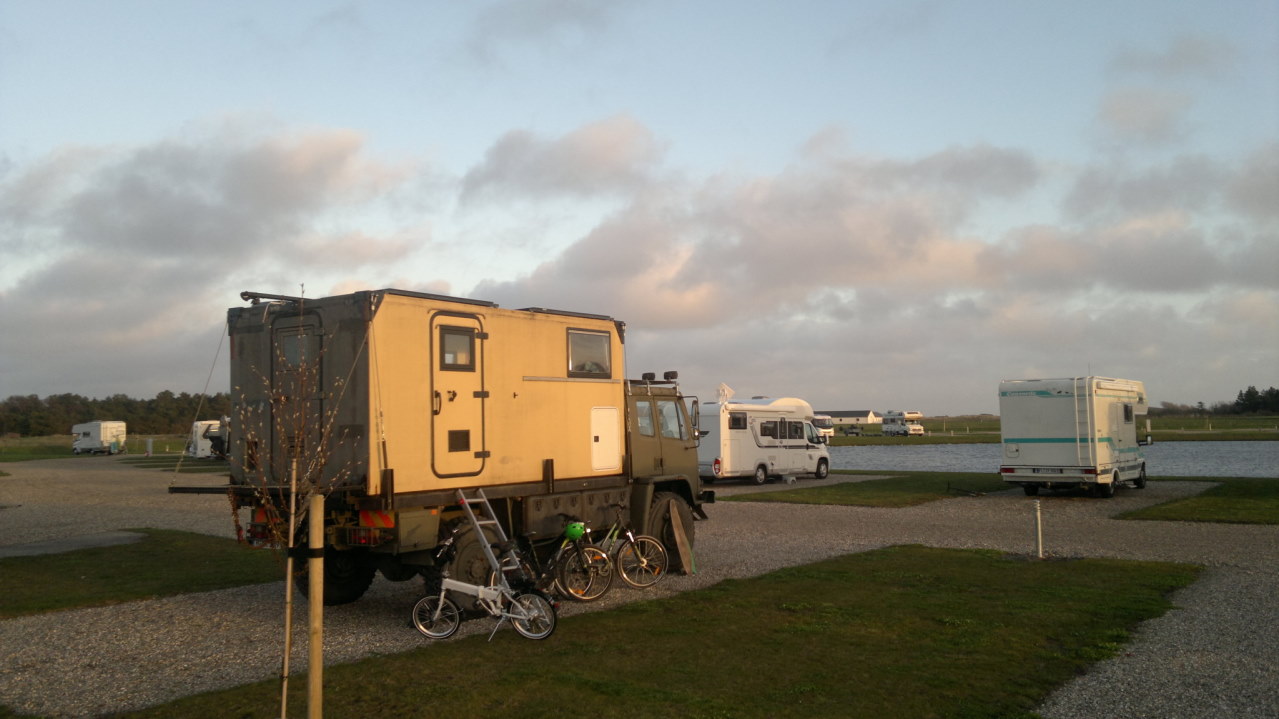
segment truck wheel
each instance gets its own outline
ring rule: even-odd
[[[1034,496],[1038,495],[1040,487],[1038,485],[1030,484],[1021,485],[1026,496]]]
[[[1145,488],[1147,483],[1146,468],[1144,464],[1143,464],[1140,469],[1139,475],[1135,481],[1135,487],[1139,489]]]
[[[465,526],[457,535],[455,542],[456,551],[452,562],[448,567],[449,575],[455,580],[478,585],[485,585],[492,569],[482,547],[476,537],[474,528],[467,519],[459,519]],[[490,544],[498,539],[490,530],[484,530],[487,537]]]
[[[816,479],[826,479],[829,474],[829,470],[828,461],[824,459],[818,461],[817,469],[814,473]]]
[[[677,570],[683,568],[671,518],[671,500],[675,500],[674,512],[677,512],[685,531],[689,547],[693,547],[695,543],[695,528],[692,510],[684,498],[674,492],[659,492],[654,495],[650,509],[648,525],[644,533],[660,540],[667,550],[670,570]]]
[[[755,470],[753,477],[753,483],[757,485],[762,485],[766,483],[768,479],[767,469],[764,465],[760,465]]]
[[[329,606],[340,605],[356,601],[365,593],[371,584],[376,571],[376,563],[363,552],[357,551],[342,551],[326,548],[324,559],[324,591],[323,604]],[[295,560],[295,585],[299,592],[305,596],[309,590],[308,560]]]

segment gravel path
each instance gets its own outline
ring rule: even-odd
[[[1279,717],[1279,562],[1279,527],[1110,520],[1114,513],[1200,492],[1203,483],[1155,482],[1142,491],[1123,490],[1112,500],[1052,496],[1041,498],[1046,552],[1054,556],[1096,556],[1195,562],[1209,567],[1199,582],[1174,596],[1177,609],[1142,626],[1122,656],[1101,663],[1054,694],[1038,711],[1049,719],[1084,717]],[[24,712],[53,717],[85,717],[151,705],[194,693],[278,676],[283,582],[99,608],[0,621],[0,704]],[[562,604],[561,616],[600,610],[631,600],[661,596],[831,556],[903,543],[1034,552],[1033,501],[1013,491],[978,497],[960,497],[902,510],[720,502],[708,508],[711,520],[697,523],[697,575],[669,577],[648,593],[617,587],[598,604]],[[234,533],[224,497],[166,494],[172,475],[135,469],[109,457],[3,465],[11,477],[0,478],[0,548],[139,527],[182,529],[229,537]],[[368,595],[356,604],[325,608],[325,662],[334,663],[418,648],[426,642],[408,623],[408,610],[420,594],[418,582],[392,583],[378,577]],[[292,667],[306,671],[305,619],[299,615]],[[713,487],[721,496],[760,489],[720,483]],[[463,632],[488,632],[490,621],[465,623]],[[524,641],[505,628],[494,641]],[[833,475],[830,481],[859,481],[867,478]]]

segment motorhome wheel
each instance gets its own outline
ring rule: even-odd
[[[829,473],[829,466],[827,460],[823,459],[818,462],[816,471],[814,472],[816,479],[824,479],[828,477]]]
[[[768,477],[766,466],[760,465],[755,470],[753,477],[754,484],[759,485],[766,484]]]
[[[1144,464],[1142,464],[1139,474],[1135,482],[1135,487],[1139,489],[1145,488],[1147,483],[1146,468]]]

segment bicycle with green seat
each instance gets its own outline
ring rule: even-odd
[[[662,543],[652,536],[635,534],[629,523],[624,520],[622,504],[612,504],[616,518],[599,545],[609,556],[623,581],[634,588],[646,588],[655,585],[668,571],[668,555]]]
[[[525,586],[544,592],[551,592],[578,601],[593,601],[603,596],[611,588],[614,566],[607,552],[589,541],[590,531],[587,524],[569,515],[561,514],[566,523],[557,548],[544,563],[539,560],[539,552],[533,540],[535,533],[518,534],[510,546],[495,546],[501,552],[513,546],[521,557],[520,566],[504,566],[503,571],[514,586]]]

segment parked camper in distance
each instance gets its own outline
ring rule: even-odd
[[[710,480],[733,477],[750,477],[757,484],[762,484],[772,477],[792,477],[798,474],[811,474],[822,480],[829,474],[829,455],[825,439],[813,423],[814,414],[810,404],[802,399],[787,397],[777,399],[727,400],[702,404],[699,424],[703,436],[698,448],[699,474]]]
[[[204,420],[193,423],[186,447],[186,455],[193,458],[222,458],[226,457],[228,426],[227,418],[220,420]]]
[[[126,423],[122,421],[99,421],[77,424],[72,427],[73,442],[72,449],[74,454],[88,453],[95,454],[103,453],[112,455],[125,451],[126,431]]]
[[[923,417],[922,412],[912,411],[889,410],[883,414],[881,429],[882,434],[888,436],[921,436],[925,434],[924,427],[917,421]]]
[[[829,438],[835,435],[834,423],[833,419],[830,415],[818,414],[813,416],[813,426],[817,429],[820,436]]]
[[[1097,497],[1112,497],[1118,485],[1125,483],[1140,489],[1146,485],[1146,468],[1142,448],[1137,435],[1137,417],[1147,413],[1148,403],[1143,382],[1103,377],[1089,376],[1077,378],[1003,381],[999,386],[1003,460],[999,471],[1004,481],[1022,486],[1027,495],[1036,495],[1040,489],[1087,488]]]

